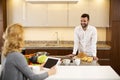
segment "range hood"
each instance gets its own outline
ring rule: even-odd
[[[80,0],[25,0],[28,2],[78,2]]]

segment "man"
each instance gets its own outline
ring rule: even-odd
[[[75,56],[77,52],[80,53],[82,52],[88,55],[88,56],[92,56],[94,60],[95,60],[99,59],[96,57],[96,50],[97,36],[97,31],[95,27],[90,25],[89,24],[89,15],[87,14],[82,14],[81,19],[81,25],[77,26],[76,27],[74,31],[74,44],[73,53],[68,55],[70,57],[71,57]]]

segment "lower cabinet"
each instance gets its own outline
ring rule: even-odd
[[[97,50],[97,55],[99,59],[98,62],[100,65],[110,65],[110,50]]]
[[[25,49],[25,51],[23,51],[23,54],[30,54],[38,52],[44,52],[44,51],[49,53],[49,55],[55,55],[59,56],[60,54],[60,56],[64,55],[62,56],[67,55],[72,53],[72,50],[70,49]],[[98,63],[101,65],[110,65],[110,50],[97,50],[97,57],[99,58]]]
[[[49,55],[67,55],[72,53],[72,50],[70,50],[64,49],[66,50],[62,49],[25,49],[25,54],[35,53],[38,52],[43,52],[41,51],[45,52],[44,51],[49,53]]]

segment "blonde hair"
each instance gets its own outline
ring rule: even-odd
[[[21,52],[22,50],[23,45],[24,47],[23,33],[24,32],[23,27],[19,24],[14,24],[8,27],[7,28],[4,35],[3,36],[4,40],[5,39],[2,52],[4,56],[6,56],[11,52]]]

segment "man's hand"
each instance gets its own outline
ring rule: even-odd
[[[66,56],[71,58],[75,56],[75,54],[68,54],[70,55],[66,55]]]
[[[93,60],[98,60],[98,57],[94,56],[93,55]]]

